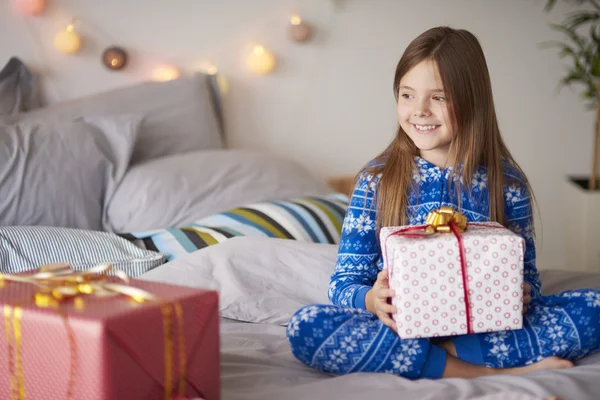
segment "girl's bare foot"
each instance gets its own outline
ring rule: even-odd
[[[512,368],[505,370],[500,370],[500,373],[513,373],[517,374],[526,373],[539,370],[552,369],[565,369],[573,367],[573,363],[567,360],[562,359],[558,357],[549,357],[542,360],[537,363],[528,366],[517,368]],[[456,357],[457,355],[454,343],[451,341],[447,341],[438,344],[438,346],[444,349],[450,356]]]
[[[552,356],[544,359],[534,364],[522,367],[516,368],[512,368],[497,370],[501,373],[516,374],[523,374],[531,372],[543,370],[562,369],[567,369],[573,367],[573,363],[571,361]]]
[[[565,369],[573,367],[573,362],[556,357],[548,357],[534,364],[526,366],[514,368],[490,368],[483,366],[470,364],[458,359],[452,355],[448,354],[446,361],[446,366],[443,373],[443,378],[473,378],[482,376],[499,375],[520,375],[542,370]]]

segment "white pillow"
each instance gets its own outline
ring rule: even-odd
[[[104,229],[115,232],[137,232],[185,225],[204,217],[249,203],[277,200],[305,196],[319,196],[333,193],[326,183],[316,178],[300,164],[263,152],[248,150],[207,150],[165,157],[133,166],[127,173],[109,204]]]
[[[284,239],[249,237],[236,237],[222,243],[199,250],[158,267],[142,275],[138,279],[176,284],[193,287],[214,289],[219,291],[220,315],[226,318],[249,322],[286,325],[293,314],[303,306],[311,304],[329,304],[328,293],[329,278],[334,270],[338,245],[310,243]]]

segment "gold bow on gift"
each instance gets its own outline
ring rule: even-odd
[[[35,295],[35,304],[39,307],[55,307],[62,301],[73,298],[77,299],[79,295],[107,296],[123,295],[137,302],[142,302],[147,300],[154,301],[158,300],[154,295],[144,290],[126,285],[129,281],[129,277],[121,271],[114,271],[115,275],[125,284],[114,283],[106,281],[107,273],[112,267],[107,264],[99,265],[86,271],[75,271],[65,264],[54,264],[41,267],[36,273],[29,275],[16,275],[0,274],[0,286],[6,280],[33,284],[39,288]]]
[[[451,232],[451,228],[450,224],[453,222],[459,232],[461,233],[465,231],[467,226],[467,222],[466,217],[459,212],[448,206],[443,206],[438,210],[432,210],[427,216],[425,221],[428,226],[426,227],[425,232],[430,234],[438,232],[441,233],[447,233]]]

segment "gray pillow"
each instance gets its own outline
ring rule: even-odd
[[[166,262],[166,256],[160,253],[138,248],[132,243],[112,233],[76,229],[48,227],[12,226],[10,227],[0,227],[0,272],[12,274],[38,269],[42,265],[54,263],[69,263],[72,269],[81,271],[89,269],[100,264],[110,264],[115,269],[123,271],[130,277],[136,277]]]
[[[333,192],[326,183],[318,179],[302,166],[294,161],[283,159],[265,152],[238,149],[240,150],[217,150],[197,152],[167,157],[134,166],[130,168],[107,207],[105,230],[117,232],[134,232],[180,226],[221,211],[255,202],[288,199],[295,197],[325,195]]]
[[[40,93],[39,81],[38,77],[33,74],[19,58],[12,57],[0,72],[0,116],[13,115],[38,108],[43,105],[41,100]]]
[[[108,118],[40,123],[26,120],[14,123],[0,123],[0,210],[0,225],[41,225],[101,230],[105,200],[109,200],[128,168],[141,116],[117,116]]]
[[[144,116],[131,162],[137,163],[163,156],[199,150],[222,148],[219,124],[212,101],[210,79],[205,74],[196,75],[167,82],[145,82],[54,104],[26,114],[26,119],[43,121],[72,119],[82,116],[100,116],[118,114],[134,114]]]

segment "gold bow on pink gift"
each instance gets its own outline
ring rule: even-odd
[[[440,233],[447,233],[451,232],[451,224],[453,223],[459,232],[464,232],[467,227],[467,221],[465,216],[451,207],[447,206],[443,206],[438,210],[432,210],[427,216],[425,221],[428,226],[424,229],[428,234],[439,232]]]

